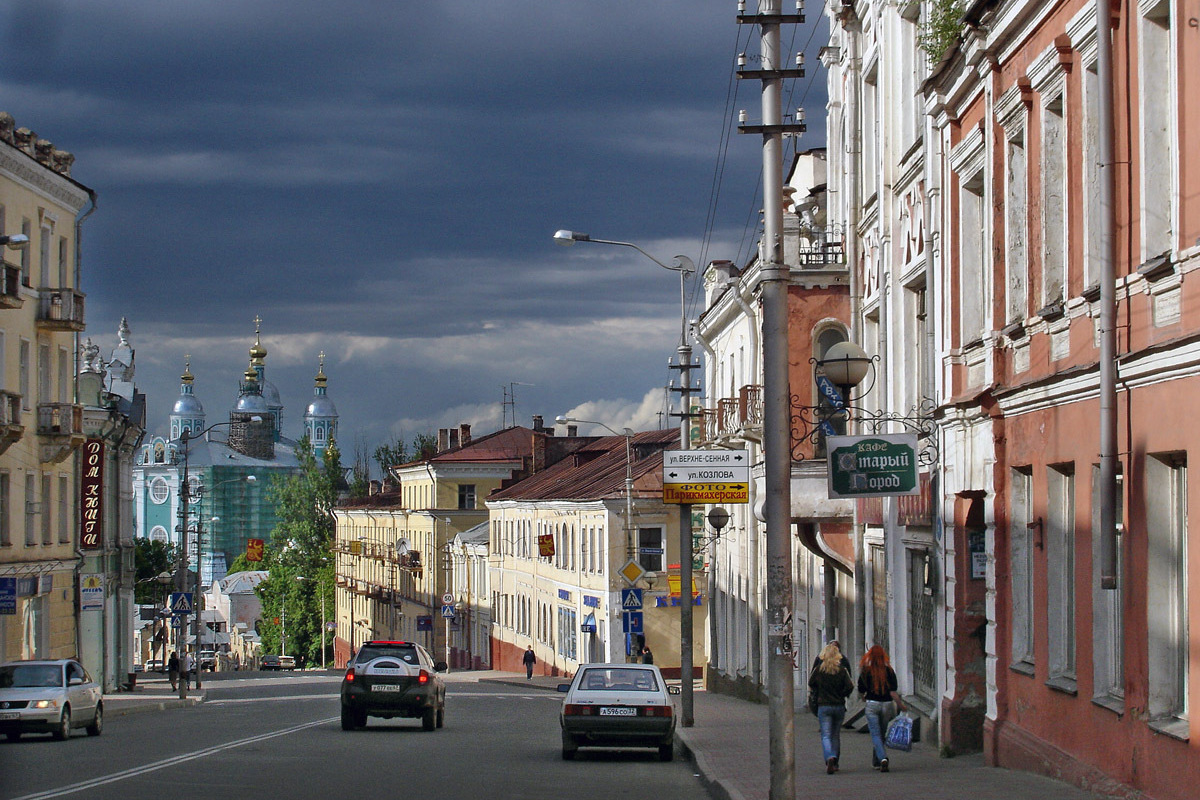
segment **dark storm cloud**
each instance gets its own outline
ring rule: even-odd
[[[756,219],[759,144],[747,137],[722,138],[737,108],[758,108],[757,88],[729,80],[738,49],[755,50],[750,31],[735,24],[733,0],[655,2],[369,2],[171,2],[163,0],[19,0],[0,13],[0,104],[22,124],[77,155],[73,176],[99,193],[99,208],[84,225],[84,278],[91,336],[107,348],[121,316],[129,317],[138,354],[138,383],[150,396],[151,425],[160,427],[177,391],[184,353],[190,354],[211,419],[223,415],[245,363],[255,315],[262,315],[269,376],[281,387],[294,434],[322,349],[347,438],[353,433],[370,439],[464,421],[500,424],[501,385],[524,382],[521,422],[599,400],[614,424],[653,425],[643,397],[668,379],[664,366],[678,337],[678,279],[626,248],[554,246],[550,235],[561,226],[637,243],[658,256],[735,257]],[[721,194],[708,251],[700,253],[715,186]],[[805,101],[815,121],[825,101],[820,78]],[[810,42],[810,65],[821,37]]]

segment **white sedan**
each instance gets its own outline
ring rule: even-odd
[[[558,690],[566,693],[560,716],[562,735],[562,759],[573,760],[579,747],[644,747],[657,748],[661,761],[670,761],[674,755],[675,714],[670,695],[679,693],[679,687],[666,685],[657,666],[650,664],[611,663],[582,665],[570,683],[559,684]]]
[[[72,728],[85,727],[90,736],[100,735],[103,723],[102,689],[90,677],[79,662],[71,659],[17,661],[0,664],[0,730],[13,742],[26,732],[49,732],[58,740],[69,738]]]

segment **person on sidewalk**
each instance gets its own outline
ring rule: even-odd
[[[191,688],[191,683],[195,666],[194,657],[191,652],[185,654],[184,659],[184,666],[182,678],[185,682],[185,686],[189,691]]]
[[[821,650],[817,664],[809,677],[809,688],[814,690],[824,758],[828,775],[836,773],[839,767],[840,747],[840,733],[846,711],[845,699],[854,692],[854,682],[844,662],[844,657],[836,643],[830,642]]]
[[[653,664],[654,660],[652,652],[648,645],[642,647],[641,660],[643,664]]]
[[[167,670],[172,692],[177,691],[179,676],[179,669],[180,665],[177,653],[172,652],[168,660]]]
[[[896,709],[907,710],[899,694],[896,674],[891,666],[887,653],[880,645],[874,645],[862,656],[857,684],[858,691],[865,699],[865,715],[873,744],[872,765],[882,772],[890,771],[884,743],[884,734],[888,723],[895,715]]]
[[[530,644],[523,656],[522,660],[526,670],[527,676],[527,680],[531,680],[536,662],[536,657]]]

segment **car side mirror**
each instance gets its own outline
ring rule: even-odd
[[[681,687],[676,685],[668,685],[667,690],[668,694],[673,695],[681,695]]]
[[[83,685],[83,680],[78,677],[73,677],[69,679],[68,685],[70,686]]]
[[[444,661],[437,661],[434,666],[435,672],[443,672],[447,671],[448,667],[447,663]]]
[[[565,693],[569,691],[571,684],[569,683],[561,683],[556,686],[558,692]]]

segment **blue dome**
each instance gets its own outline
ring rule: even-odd
[[[234,410],[240,412],[263,413],[269,413],[270,410],[266,401],[261,394],[253,393],[246,393],[239,396]]]
[[[283,406],[278,388],[272,383],[268,381],[262,382],[262,395],[269,407],[276,408],[282,408]]]
[[[204,416],[204,411],[202,405],[198,398],[193,395],[181,395],[177,400],[171,413],[176,416],[184,416],[189,417]]]
[[[306,410],[305,414],[305,418],[334,418],[339,415],[332,400],[326,396],[319,396],[313,398]]]

